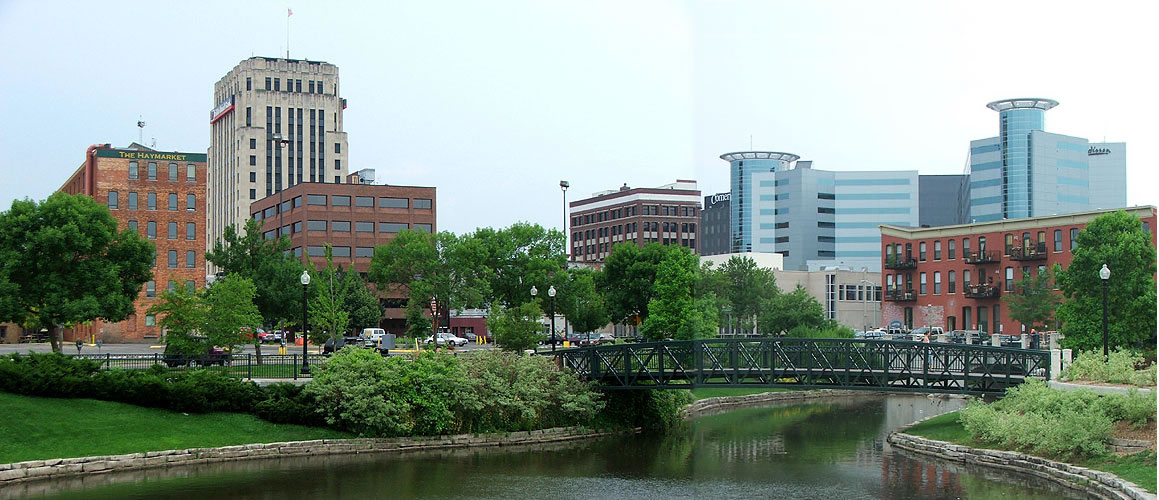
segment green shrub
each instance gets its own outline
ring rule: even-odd
[[[589,423],[603,407],[603,403],[590,384],[582,382],[573,374],[556,370],[552,359],[540,356],[526,356],[495,351],[463,358],[469,393],[460,403],[469,415],[471,424],[464,431],[483,432],[527,430]]]
[[[602,427],[640,427],[652,431],[663,431],[671,428],[682,420],[682,408],[694,400],[689,390],[630,390],[626,391],[608,391],[604,393],[605,407],[597,420]]]
[[[1079,353],[1074,361],[1063,371],[1062,376],[1069,380],[1079,380],[1114,383],[1129,384],[1141,386],[1156,386],[1156,368],[1154,364],[1143,369],[1135,369],[1144,364],[1144,357],[1134,352],[1116,349],[1110,352],[1105,363],[1101,351],[1086,351]]]
[[[45,354],[29,353],[25,355],[15,354],[0,358],[0,390],[18,394],[47,397],[89,397],[92,376],[99,368],[99,363],[89,360],[74,358],[58,353]]]
[[[314,398],[303,393],[304,386],[288,383],[275,383],[264,387],[265,398],[254,405],[253,413],[260,418],[274,423],[303,425],[323,427],[327,425],[325,418],[316,409]]]

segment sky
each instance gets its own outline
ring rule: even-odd
[[[682,179],[696,179],[704,196],[728,190],[728,170],[720,154],[753,149],[795,153],[827,170],[918,170],[923,174],[963,174],[970,140],[997,136],[998,119],[985,103],[1013,97],[1045,97],[1062,103],[1045,115],[1047,132],[1127,143],[1128,205],[1158,205],[1159,107],[1155,100],[1159,5],[1154,2],[1031,2],[563,1],[163,2],[0,0],[0,116],[0,211],[16,199],[48,197],[78,168],[90,143],[124,146],[138,139],[137,120],[145,120],[144,140],[162,150],[203,152],[209,147],[213,83],[250,56],[285,56],[288,34],[290,57],[329,61],[339,67],[351,169],[376,168],[378,183],[435,186],[438,190],[438,228],[458,233],[526,221],[559,229],[564,219],[560,180],[570,181],[569,202],[618,186],[655,187]]]

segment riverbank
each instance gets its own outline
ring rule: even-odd
[[[1155,494],[1134,483],[1107,472],[1017,452],[972,447],[964,444],[922,437],[904,432],[935,418],[945,419],[950,417],[942,416],[924,418],[888,435],[887,442],[903,450],[944,459],[949,461],[977,465],[1030,475],[1049,480],[1076,491],[1082,491],[1098,498],[1145,500],[1156,500]],[[951,439],[961,434],[953,429],[940,428],[933,431],[940,437]]]

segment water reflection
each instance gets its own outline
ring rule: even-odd
[[[915,419],[963,407],[962,400],[904,396],[863,396],[741,409],[700,417],[665,436],[631,436],[589,442],[513,448],[496,447],[401,454],[335,456],[239,462],[97,476],[1,489],[2,497],[55,494],[57,498],[172,498],[176,499],[277,498],[694,498],[806,498],[829,499],[864,498],[899,499],[936,498],[1082,498],[1036,478],[954,464],[891,449],[883,440],[890,431]]]

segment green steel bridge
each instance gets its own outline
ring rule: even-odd
[[[1029,378],[1049,379],[1050,351],[966,345],[952,343],[849,339],[813,339],[769,337],[742,339],[713,339],[619,344],[561,350],[554,353],[559,364],[606,389],[660,389],[708,387],[755,387],[856,389],[879,391],[976,394],[999,394]]]

